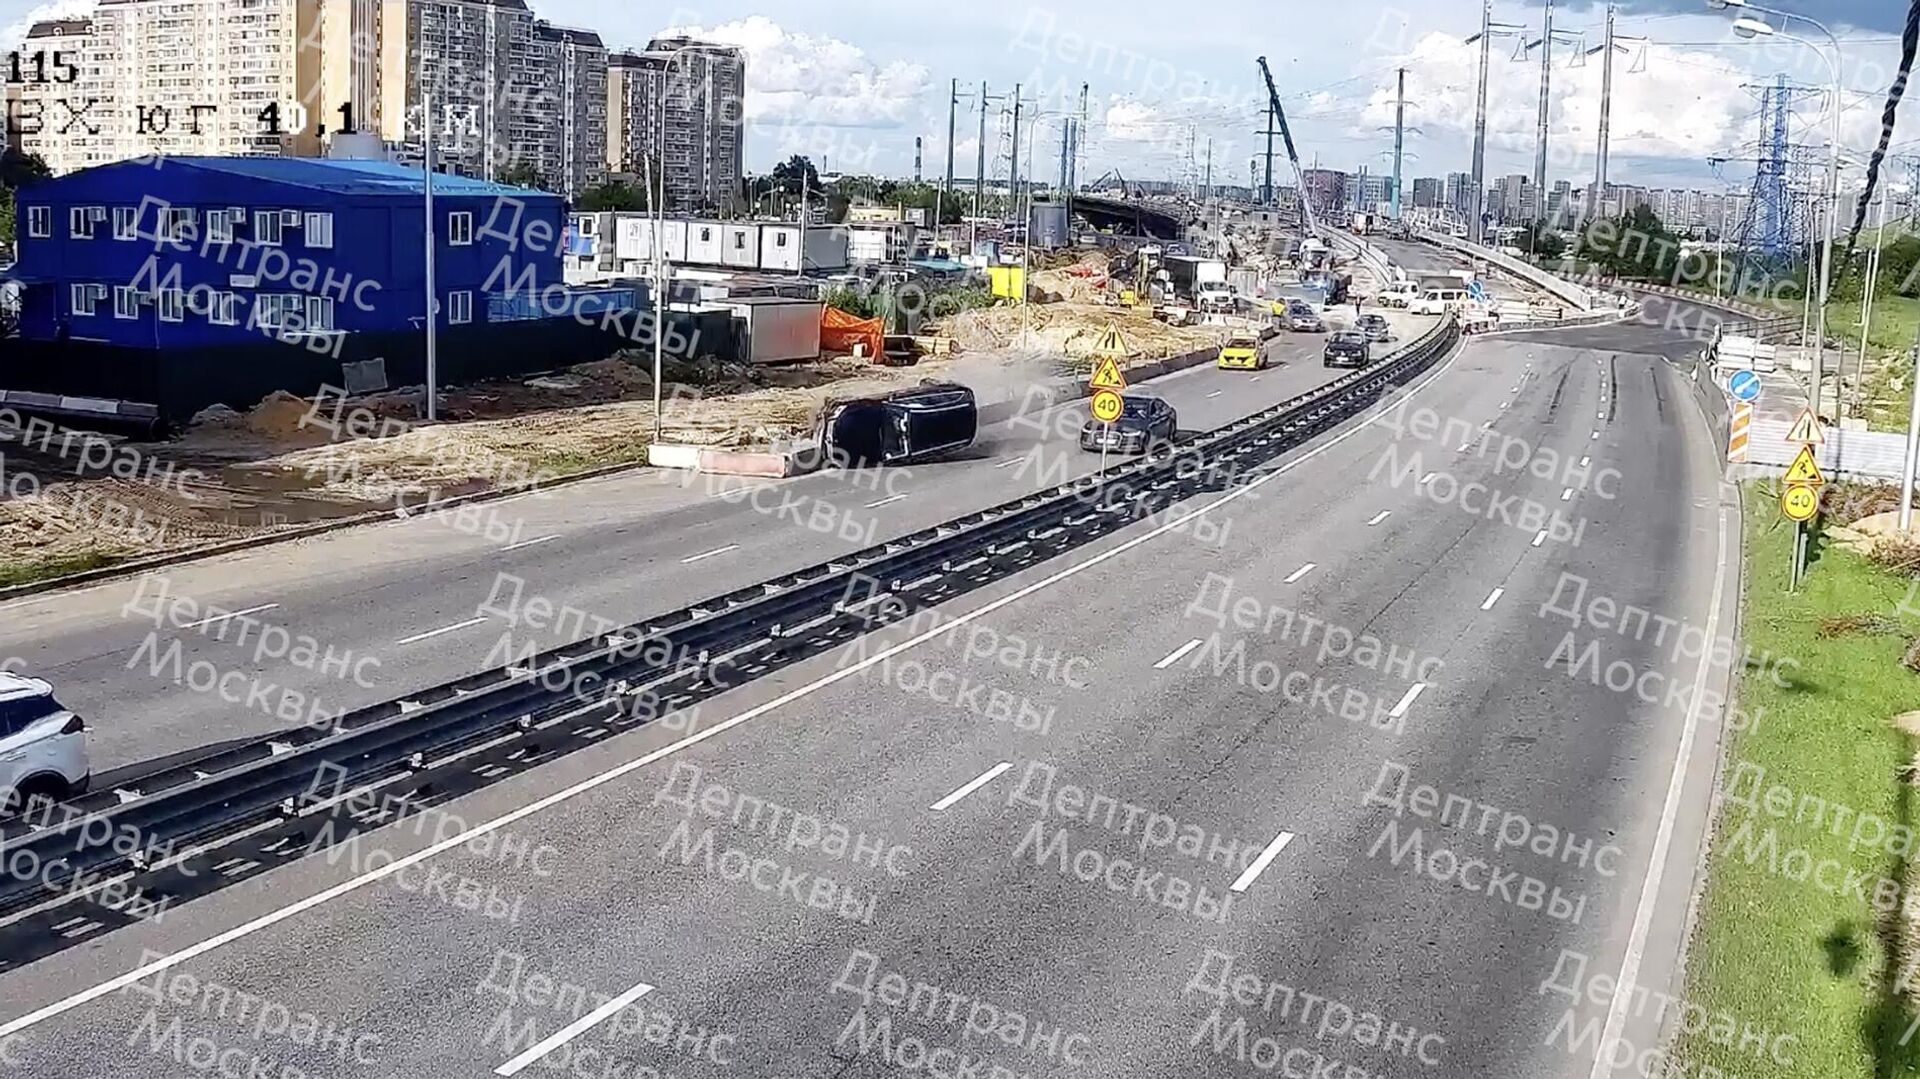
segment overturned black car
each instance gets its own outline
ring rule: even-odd
[[[825,464],[897,464],[962,449],[972,444],[977,432],[978,418],[973,390],[954,382],[932,382],[882,395],[827,401],[820,417],[819,437]]]

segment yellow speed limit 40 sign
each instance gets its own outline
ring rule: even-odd
[[[1093,418],[1104,423],[1112,423],[1121,416],[1123,409],[1123,401],[1120,394],[1109,389],[1099,389],[1093,395],[1091,401],[1091,411]]]
[[[1788,485],[1783,491],[1781,497],[1781,508],[1784,515],[1791,520],[1803,522],[1811,519],[1817,511],[1819,500],[1818,488],[1812,485],[1795,483]]]

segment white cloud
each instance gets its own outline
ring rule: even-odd
[[[33,23],[45,20],[81,17],[89,15],[93,9],[93,0],[53,0],[31,8],[18,20],[0,29],[0,49],[11,50],[20,47]]]
[[[666,32],[739,46],[747,53],[746,118],[752,123],[893,129],[908,121],[931,84],[926,66],[902,61],[876,62],[862,48],[837,38],[790,31],[764,16],[757,15],[710,28],[678,26]]]

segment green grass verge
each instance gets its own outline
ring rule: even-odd
[[[1801,797],[1811,796],[1910,827],[1916,815],[1909,787],[1898,779],[1913,750],[1888,717],[1920,707],[1920,677],[1900,665],[1917,620],[1897,614],[1908,582],[1838,548],[1821,548],[1801,594],[1784,593],[1793,534],[1768,491],[1751,484],[1746,492],[1744,635],[1751,655],[1797,659],[1776,683],[1770,672],[1749,670],[1740,674],[1740,710],[1762,718],[1749,730],[1732,734],[1726,780],[1730,795],[1751,789],[1751,780],[1731,786],[1742,763],[1764,767],[1763,791],[1777,784],[1794,792],[1782,817],[1725,800],[1709,862],[1709,879],[1690,956],[1688,999],[1711,1015],[1730,1014],[1742,1024],[1796,1037],[1782,1048],[1791,1065],[1715,1041],[1711,1026],[1681,1034],[1675,1051],[1691,1076],[1703,1064],[1748,1078],[1816,1076],[1831,1079],[1920,1077],[1920,1036],[1902,1048],[1907,1012],[1890,992],[1896,970],[1896,920],[1847,890],[1832,867],[1820,876],[1835,886],[1823,889],[1789,852],[1805,850],[1813,867],[1828,862],[1868,878],[1867,895],[1881,878],[1906,879],[1905,860],[1877,847],[1850,847],[1851,821],[1835,836],[1826,822],[1796,817]],[[1850,615],[1879,616],[1893,632],[1818,636],[1821,619]],[[1762,845],[1769,827],[1778,835],[1777,855],[1770,858]],[[1750,822],[1749,838],[1735,839]]]
[[[121,558],[96,551],[89,552],[64,558],[13,563],[0,563],[0,587],[10,587],[99,568],[119,560]]]

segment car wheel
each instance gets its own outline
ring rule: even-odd
[[[0,792],[0,820],[12,819],[40,800],[44,802],[56,802],[66,799],[68,792],[67,784],[57,776],[44,775],[32,777],[15,789]]]

